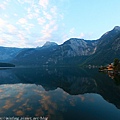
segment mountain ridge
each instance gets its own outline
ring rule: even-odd
[[[99,64],[97,63],[102,64],[108,64],[114,60],[114,58],[118,58],[116,57],[120,58],[120,53],[119,55],[120,49],[120,27],[117,26],[115,27],[110,31],[109,31],[101,36],[98,40],[98,43],[95,54],[92,55],[86,62],[86,63],[93,64]]]
[[[99,39],[95,40],[87,40],[76,38],[71,38],[63,43],[64,44],[59,45],[56,43],[47,41],[42,47],[35,48],[31,48],[25,49],[20,52],[13,57],[13,59],[11,59],[11,63],[15,64],[16,65],[26,65],[45,66],[43,65],[52,66],[50,65],[54,66],[59,65],[57,66],[76,65],[90,65],[88,64],[95,65],[102,65],[107,64],[113,61],[113,59],[117,57],[120,58],[120,53],[119,55],[120,49],[120,27],[118,26],[116,26],[111,30],[102,35]]]

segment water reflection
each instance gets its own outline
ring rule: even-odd
[[[112,71],[108,71],[107,73],[110,78],[113,79],[116,85],[120,85],[120,73],[115,73]]]
[[[111,105],[104,101],[102,97],[96,94],[86,94],[82,95],[72,96],[62,90],[63,89],[58,88],[54,91],[50,91],[48,92],[44,90],[42,86],[38,86],[31,84],[18,84],[14,85],[1,85],[1,90],[2,90],[0,98],[0,116],[26,116],[45,116],[49,117],[50,120],[66,120],[71,119],[69,120],[81,118],[84,119],[91,119],[95,118],[99,120],[100,116],[101,116],[105,119],[109,119],[109,116],[107,116],[105,115],[108,114],[113,113],[110,117],[115,118],[116,120],[120,117],[119,112],[120,114],[120,111],[116,111],[116,110],[115,106]]]
[[[87,119],[108,120],[113,119],[120,120],[120,87],[115,84],[113,80],[108,77],[108,76],[103,74],[99,74],[96,69],[88,69],[70,68],[64,69],[66,68],[19,68],[21,69],[14,68],[16,69],[2,70],[0,72],[0,109],[0,116],[42,116],[49,117],[50,120],[67,120],[80,119],[89,120]]]

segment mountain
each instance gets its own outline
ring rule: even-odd
[[[54,42],[47,41],[42,47],[51,47],[59,45],[58,44]]]
[[[1,45],[0,50],[0,62],[7,62],[11,60],[20,53],[22,49],[20,48],[6,47],[2,47]]]
[[[93,40],[94,41],[90,40],[92,41],[88,40],[73,38],[72,38],[68,40],[61,45],[60,44],[59,50],[62,54],[62,56],[67,57],[69,57],[82,56],[94,54],[97,43],[97,41]]]
[[[52,52],[53,52],[57,49],[58,45],[54,45],[50,46],[52,45],[47,46],[45,45],[46,46],[42,45],[44,46],[37,48],[29,48],[24,50],[17,55],[11,62],[11,63],[15,63],[17,65],[21,65],[34,66],[43,65],[47,63],[47,61],[49,61],[51,54],[52,56]]]
[[[98,39],[98,43],[97,45],[95,54],[91,55],[85,62],[85,64],[92,64],[96,65],[94,64],[99,65],[97,64],[101,65],[106,64],[113,62],[114,59],[116,58],[120,58],[120,53],[119,55],[120,51],[120,27],[116,26],[115,28],[114,26],[114,29],[106,33],[102,36],[100,37],[102,38]]]
[[[65,63],[69,61],[67,60],[66,62],[66,59],[77,58],[75,57],[84,56],[88,56],[94,53],[96,48],[97,43],[98,42],[94,40],[92,41],[86,40],[74,38],[72,38],[68,40],[61,45],[58,45],[54,43],[51,44],[49,41],[49,43],[47,42],[46,44],[39,48],[29,49],[23,51],[15,57],[15,59],[11,62],[14,63],[17,65],[60,65],[67,64]],[[70,65],[71,63],[73,61],[70,61]],[[83,59],[85,57],[81,58]]]
[[[109,63],[113,61],[115,57],[116,58],[120,58],[120,28],[119,26],[115,26],[113,30],[107,32],[103,35],[97,40],[87,40],[75,38],[72,38],[64,42],[63,44],[59,45],[53,42],[46,42],[43,46],[38,48],[34,48],[26,49],[19,53],[11,62],[15,64],[16,65],[36,65],[34,66],[44,65],[67,66],[73,65],[71,66],[78,65],[90,65],[88,64],[95,65],[104,65]]]

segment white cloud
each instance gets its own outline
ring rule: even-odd
[[[42,17],[37,19],[38,23],[38,24],[43,25],[44,25],[45,21],[46,22],[45,18]]]
[[[31,30],[34,26],[34,24],[27,23],[24,27],[25,31],[26,29],[26,34],[30,33],[29,34],[32,32],[31,31]]]
[[[5,46],[14,47],[26,47],[26,40],[24,32],[23,34],[19,34],[19,31],[15,33],[17,34],[13,35],[13,33],[2,33],[2,36],[0,40],[1,45]]]
[[[71,28],[69,32],[71,33],[69,34],[74,34],[75,32],[75,28]]]
[[[26,24],[27,22],[28,21],[24,18],[22,18],[18,20],[18,24]]]
[[[7,21],[4,21],[1,17],[0,20],[0,27],[4,26],[6,22]]]
[[[4,4],[0,4],[0,9],[4,9],[3,10],[5,9],[5,5]]]
[[[16,17],[19,15],[15,13],[13,15]]]
[[[53,17],[51,13],[50,15],[48,12],[43,11],[43,14],[46,19],[51,20],[52,20]]]
[[[79,36],[77,37],[81,38],[84,38],[86,35],[85,34],[81,32]]]
[[[33,0],[17,0],[20,4],[29,3],[27,4],[31,4],[35,1]]]
[[[55,6],[54,3],[50,3],[50,1],[48,0],[21,0],[13,1],[13,4],[12,1],[10,0],[6,0],[1,3],[6,7],[6,10],[3,10],[4,13],[3,14],[0,18],[0,36],[2,36],[0,40],[1,40],[0,44],[1,43],[5,42],[7,46],[14,46],[12,45],[21,46],[19,45],[25,46],[25,44],[28,48],[28,45],[39,46],[35,44],[37,44],[42,45],[45,41],[52,40],[59,35],[60,36],[59,32],[57,32],[58,28],[62,26],[60,23],[58,27],[58,21],[59,23],[61,19],[59,11],[58,6]],[[12,9],[9,11],[11,11],[9,15],[8,13],[9,9]],[[14,5],[16,5],[13,9],[12,7],[14,3]],[[17,9],[17,11],[14,11],[14,9]],[[7,7],[5,6],[10,5]],[[9,1],[9,5],[8,3]],[[1,7],[3,7],[2,5]],[[12,43],[14,44],[11,44]]]
[[[28,20],[29,19],[33,19],[34,18],[34,14],[30,13],[27,15]]]
[[[20,33],[19,34],[20,30],[20,29],[15,26],[16,25],[11,24],[7,21],[4,20],[0,18],[0,34],[1,38],[0,39],[0,43],[2,46],[17,47],[25,47],[26,45],[26,33],[24,31]],[[34,26],[30,24],[29,27],[33,27]]]
[[[55,21],[50,21],[50,23],[46,24],[41,32],[43,34],[48,33],[52,33],[49,31],[53,31],[54,26],[56,26],[55,23]]]
[[[23,41],[25,40],[24,36],[21,34],[16,35],[19,37],[17,38]]]
[[[8,18],[10,17],[6,14],[4,14],[5,19],[6,18]]]
[[[49,2],[48,0],[40,0],[39,3],[39,5],[43,7],[43,9],[47,9]]]
[[[3,44],[4,42],[4,41],[1,37],[0,39],[0,44]]]
[[[57,16],[57,8],[58,7],[54,6],[50,9],[50,11],[53,16]]]
[[[28,8],[26,8],[27,13],[26,18],[30,19],[34,19],[39,17],[40,15],[40,8],[39,8],[35,5],[34,4],[32,5]]]
[[[92,32],[86,33],[81,32],[77,37],[77,38],[86,39],[91,39],[93,34]]]
[[[39,38],[40,39],[35,42],[39,43],[43,43],[47,41],[52,39],[53,38],[53,34],[56,30],[57,32],[58,27],[56,23],[54,22],[56,21],[49,21],[51,22],[45,25],[43,30],[41,30],[41,32],[42,36]]]
[[[11,0],[2,0],[4,1],[0,1],[1,2],[0,5],[0,9],[5,10],[7,6],[10,1]]]
[[[35,10],[36,11],[34,12],[39,14],[40,13],[40,9],[36,8]]]
[[[8,30],[8,32],[13,33],[15,33],[17,29],[16,28],[14,25],[9,24],[7,25],[6,26]]]

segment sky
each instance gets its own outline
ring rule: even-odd
[[[20,48],[29,47],[36,47],[41,46],[47,41],[55,42],[59,44],[61,44],[67,40],[71,38],[79,38],[87,40],[95,40],[100,38],[103,34],[112,29],[116,26],[120,26],[120,0],[0,0],[0,46],[11,47],[22,47]]]

